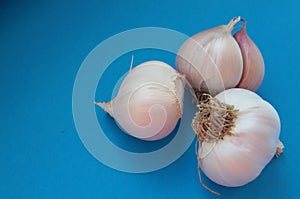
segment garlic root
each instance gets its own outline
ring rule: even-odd
[[[205,189],[211,192],[216,195],[221,195],[220,193],[213,190],[206,185],[203,181],[201,175],[201,162],[200,164],[201,159],[198,151],[196,154],[197,155],[198,165],[198,175],[200,183]],[[196,142],[198,143],[198,141]],[[198,146],[200,145],[196,145]]]
[[[208,94],[195,90],[195,95],[197,96],[198,102],[199,112],[197,112],[192,122],[192,126],[197,135],[196,150],[196,154],[198,162],[198,173],[200,184],[206,189],[216,195],[220,195],[220,193],[213,190],[206,185],[203,181],[201,175],[201,160],[200,156],[199,147],[201,148],[203,141],[210,142],[216,142],[220,139],[227,135],[232,135],[231,130],[234,126],[234,122],[237,117],[237,111],[233,106],[223,103],[217,99]]]
[[[232,135],[231,130],[234,126],[234,122],[237,117],[237,111],[233,106],[223,103],[217,99],[212,97],[208,94],[203,93],[197,95],[199,102],[198,106],[199,110],[196,114],[192,122],[192,126],[194,130],[197,134],[198,141],[201,142],[205,141],[208,142],[217,142],[219,139],[223,139],[225,135]]]

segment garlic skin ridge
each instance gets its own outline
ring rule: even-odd
[[[214,143],[202,142],[199,150],[201,161],[201,168],[205,175],[213,181],[224,186],[235,187],[244,185],[250,182],[256,178],[275,155],[280,132],[280,119],[275,109],[267,102],[262,99],[256,94],[250,91],[243,89],[235,88],[224,91],[215,97],[221,101],[234,106],[238,111],[237,119],[235,121],[235,126],[231,131],[233,135],[228,135]]]
[[[231,20],[227,25],[223,25],[203,31],[193,36],[182,45],[177,54],[176,61],[176,69],[181,73],[186,75],[187,80],[191,83],[192,87],[201,91],[209,92],[211,95],[215,95],[223,90],[236,87],[242,77],[243,65],[242,55],[238,44],[231,34],[234,25],[240,21],[240,16]]]
[[[143,140],[158,140],[163,138],[170,134],[174,129],[178,121],[182,116],[185,79],[184,75],[179,74],[178,72],[166,63],[159,61],[149,61],[141,64],[131,70],[127,75],[123,81],[116,97],[112,101],[105,103],[96,103],[112,116],[121,129],[130,135]]]

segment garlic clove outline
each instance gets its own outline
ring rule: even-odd
[[[243,60],[243,72],[242,77],[237,87],[242,88],[249,89],[247,90],[255,91],[259,88],[262,83],[264,76],[265,71],[265,67],[263,57],[259,49],[256,45],[248,35],[246,31],[246,20],[242,19],[240,20],[243,21],[243,25],[241,29],[237,32],[234,35],[235,40],[236,40],[240,48],[242,54]]]
[[[143,140],[158,140],[163,138],[170,134],[174,129],[178,121],[182,116],[185,79],[184,75],[179,74],[178,72],[166,63],[159,61],[149,61],[141,64],[134,68],[127,74],[122,83],[116,97],[112,101],[105,103],[95,103],[112,116],[121,129],[130,135]]]
[[[208,92],[212,95],[214,95],[226,89],[236,87],[242,77],[243,65],[242,55],[239,47],[236,41],[233,37],[231,33],[235,24],[239,22],[241,18],[237,17],[232,19],[227,25],[223,25],[203,31],[189,38],[180,48],[177,54],[176,61],[176,68],[180,73],[185,74],[187,79],[194,88],[201,91]]]

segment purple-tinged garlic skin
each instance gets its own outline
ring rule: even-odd
[[[242,19],[243,23],[244,23],[242,28],[237,32],[235,33],[234,37],[238,44],[240,48],[242,54],[243,62],[243,72],[242,77],[237,87],[247,89],[252,91],[256,91],[260,86],[262,83],[264,77],[265,69],[264,61],[261,53],[259,49],[256,45],[248,35],[246,31],[246,21]]]

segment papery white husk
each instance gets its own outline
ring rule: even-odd
[[[164,62],[156,61],[149,61],[139,65],[130,71],[121,84],[119,91],[115,99],[108,103],[99,103],[115,120],[122,129],[129,134],[135,137],[146,140],[157,140],[165,137],[173,131],[178,121],[182,117],[185,78],[170,66]]]
[[[243,63],[241,51],[237,43],[231,34],[234,24],[238,22],[241,18],[237,18],[230,21],[229,25],[224,25],[203,31],[193,36],[182,45],[177,54],[176,61],[176,69],[181,73],[186,75],[187,80],[191,83],[192,87],[201,91],[208,91],[210,94],[214,95],[226,89],[235,87],[239,82],[241,78],[243,69]]]
[[[217,141],[217,143],[210,143],[202,142],[202,146],[199,150],[201,162],[201,168],[208,178],[221,185],[232,187],[245,185],[256,178],[275,155],[280,132],[280,120],[276,111],[269,103],[265,101],[256,94],[248,90],[235,88],[233,89],[226,90],[214,97],[227,104],[232,105],[239,110],[235,124],[236,125],[232,130],[233,136],[228,135],[222,140]]]

